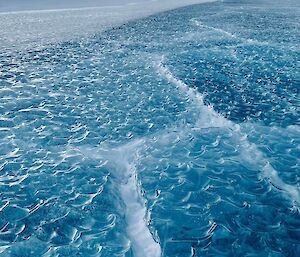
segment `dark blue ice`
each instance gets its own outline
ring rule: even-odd
[[[210,256],[300,256],[300,89],[299,78],[300,7],[298,1],[226,1],[191,6],[133,21],[89,38],[59,43],[24,51],[6,48],[0,54],[0,256],[135,256],[142,257],[160,255],[165,257]]]

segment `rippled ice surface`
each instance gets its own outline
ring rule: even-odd
[[[231,1],[231,3],[212,3],[187,7],[135,21],[90,38],[66,42],[28,51],[5,51],[0,54],[0,238],[0,256],[211,256],[300,256],[300,166],[300,162],[299,27],[299,3],[293,2],[269,5]]]

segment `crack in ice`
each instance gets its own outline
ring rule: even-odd
[[[118,184],[117,186],[122,200],[126,207],[125,212],[127,227],[127,233],[130,240],[134,255],[137,257],[157,257],[161,256],[161,249],[159,243],[155,241],[147,225],[146,214],[147,216],[147,210],[145,204],[145,199],[143,199],[139,185],[137,176],[138,176],[135,164],[139,157],[139,151],[145,143],[145,140],[141,139],[137,139],[129,143],[112,149],[106,148],[97,149],[87,148],[81,148],[80,151],[89,158],[106,160],[112,164]]]
[[[179,90],[187,95],[191,101],[195,103],[199,111],[199,119],[196,125],[200,128],[221,127],[227,127],[235,132],[234,136],[237,142],[242,160],[245,164],[257,167],[261,170],[263,178],[268,178],[273,187],[280,189],[288,195],[290,199],[300,205],[300,189],[295,186],[288,184],[281,179],[277,171],[256,145],[247,140],[248,135],[242,132],[240,125],[228,120],[214,110],[212,106],[205,105],[203,99],[203,95],[196,90],[190,87],[182,81],[174,76],[172,72],[164,64],[164,55],[159,61],[154,64],[157,72],[169,82],[176,85]]]

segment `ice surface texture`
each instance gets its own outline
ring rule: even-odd
[[[79,41],[86,37],[123,24],[131,20],[148,16],[155,13],[172,9],[191,4],[206,2],[211,2],[214,0],[187,0],[183,1],[179,0],[145,0],[135,1],[125,0],[116,5],[118,1],[114,2],[110,0],[106,1],[100,0],[95,0],[94,3],[98,7],[89,7],[89,1],[78,1],[58,0],[54,2],[36,0],[39,4],[35,4],[30,0],[20,0],[21,3],[16,3],[14,8],[14,1],[5,1],[5,3],[0,2],[0,52],[7,48],[11,50],[15,49],[41,49],[47,47],[48,43],[53,43],[72,40]],[[32,10],[25,10],[31,6]],[[6,5],[10,11],[6,11]],[[24,10],[19,10],[23,6]],[[37,10],[37,8],[42,8],[42,10]],[[77,7],[84,6],[81,8]]]
[[[137,20],[94,36],[22,50],[6,45],[0,54],[0,256],[167,256],[300,256],[300,204],[299,175],[300,171],[299,86],[299,7],[296,3],[268,5],[235,1],[227,1],[187,7]]]

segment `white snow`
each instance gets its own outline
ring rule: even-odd
[[[30,10],[14,11],[6,12],[7,8],[0,7],[0,49],[6,48],[13,49],[37,47],[43,47],[50,43],[54,43],[63,41],[81,39],[94,34],[105,30],[114,26],[118,26],[131,20],[147,16],[159,12],[168,10],[187,5],[213,1],[211,0],[188,0],[184,1],[176,0],[142,0],[135,2],[131,0],[124,0],[120,2],[113,1],[114,5],[109,6],[104,4],[98,7],[89,7],[73,8],[77,5],[64,6],[64,9],[53,9],[35,10],[35,7]]]

